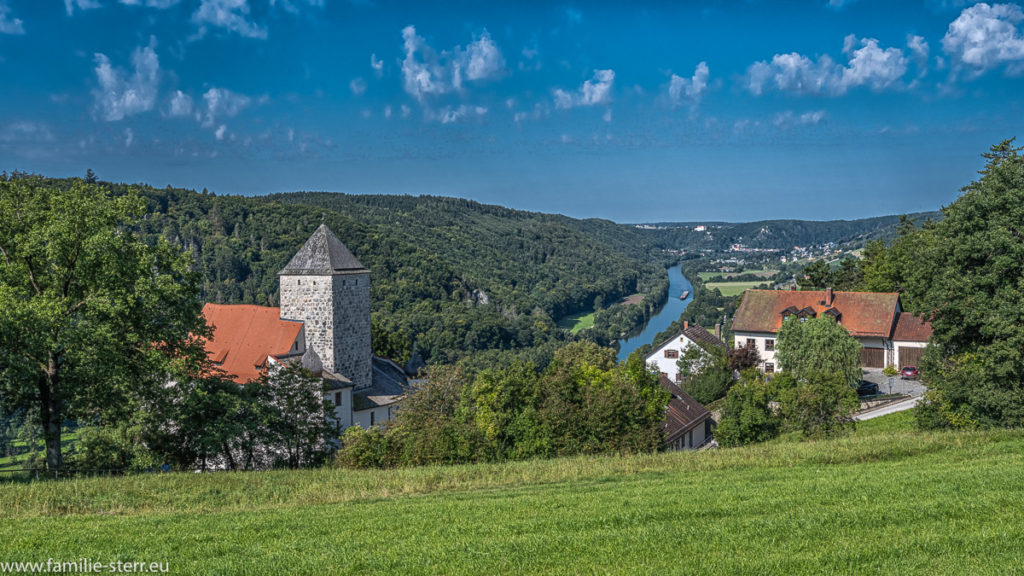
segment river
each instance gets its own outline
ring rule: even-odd
[[[643,328],[638,334],[619,341],[620,346],[618,360],[624,360],[632,351],[645,344],[652,343],[655,336],[666,329],[670,324],[678,319],[693,298],[693,288],[691,283],[682,275],[681,266],[668,269],[670,286],[666,303],[655,315],[651,317]],[[680,299],[681,294],[685,291],[691,292],[685,300]]]

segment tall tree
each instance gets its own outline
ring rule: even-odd
[[[784,322],[778,333],[776,345],[776,356],[782,369],[789,373],[798,381],[812,379],[815,375],[826,374],[837,374],[843,382],[851,386],[855,385],[860,379],[862,372],[859,366],[860,360],[860,345],[843,327],[830,317],[813,318],[804,320],[791,315]]]
[[[139,397],[158,388],[164,364],[187,346],[189,333],[202,330],[197,276],[188,270],[188,259],[162,240],[152,247],[142,242],[131,227],[144,212],[144,203],[135,191],[115,196],[99,185],[77,180],[56,185],[37,177],[22,176],[0,179],[0,371],[7,370],[7,399],[38,406],[45,439],[47,467],[62,468],[61,427],[66,418],[121,419],[130,414]]]
[[[923,375],[931,385],[929,410],[936,414],[939,422],[957,425],[1024,426],[1024,254],[1024,157],[1010,139],[994,146],[984,156],[988,161],[979,179],[965,187],[961,197],[943,210],[944,218],[934,226],[932,247],[919,258],[918,267],[931,281],[914,286],[912,292],[921,309],[930,314],[934,331],[931,344],[923,362]]]

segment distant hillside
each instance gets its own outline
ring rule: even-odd
[[[819,221],[805,220],[770,220],[742,223],[716,222],[668,222],[650,223],[658,229],[644,231],[662,235],[665,242],[695,249],[723,250],[734,244],[742,244],[750,248],[773,249],[791,249],[794,245],[803,247],[828,243],[861,243],[878,238],[887,239],[895,237],[900,221],[900,216],[892,215],[864,219]],[[941,218],[941,212],[925,212],[908,215],[918,226],[928,219],[937,220]],[[698,226],[705,226],[706,230],[698,231],[694,229]]]

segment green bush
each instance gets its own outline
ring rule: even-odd
[[[763,442],[776,436],[780,428],[780,420],[770,404],[769,385],[765,383],[762,375],[753,369],[744,372],[739,382],[733,385],[726,397],[725,403],[722,409],[722,417],[715,435],[721,446],[738,446],[756,442]]]

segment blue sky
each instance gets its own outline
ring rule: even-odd
[[[452,195],[519,208],[625,222],[783,218],[849,218],[937,209],[953,200],[983,164],[979,155],[992,144],[1024,132],[1024,12],[1018,4],[945,1],[823,0],[812,2],[497,2],[401,3],[373,0],[0,0],[0,168],[58,176],[81,175],[90,167],[104,180],[180,186],[238,195],[301,190]]]

